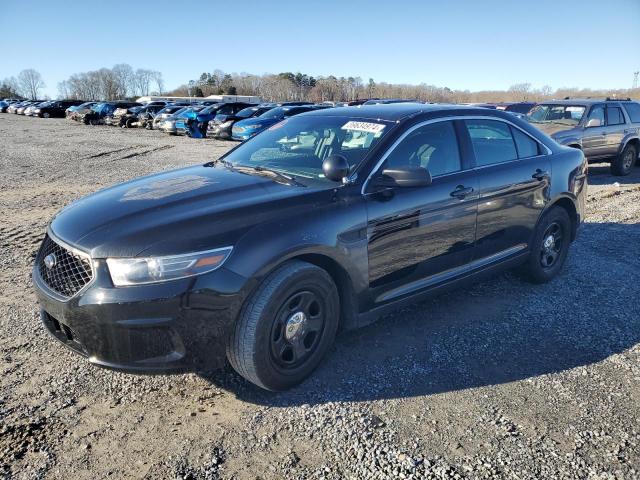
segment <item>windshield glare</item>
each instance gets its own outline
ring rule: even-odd
[[[337,154],[345,156],[352,170],[359,164],[374,145],[378,143],[392,126],[384,121],[353,120],[343,117],[315,116],[295,116],[278,123],[244,143],[223,158],[235,167],[260,167],[303,179],[328,182],[322,171],[322,163],[328,156]]]
[[[289,109],[287,108],[281,107],[277,107],[270,110],[269,110],[258,117],[259,118],[270,119],[274,119],[283,118],[285,114]]]
[[[528,115],[529,120],[536,122],[551,122],[562,123],[570,125],[575,125],[579,124],[587,107],[575,105],[539,105],[534,107]]]

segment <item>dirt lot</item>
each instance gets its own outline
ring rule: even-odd
[[[93,367],[49,338],[40,326],[29,274],[34,255],[49,218],[64,205],[96,189],[151,172],[211,160],[230,147],[226,142],[169,137],[158,132],[82,126],[61,120],[42,120],[0,113],[0,212],[0,478],[92,479],[97,478],[263,478],[532,478],[640,479],[640,167],[629,177],[613,179],[604,165],[591,168],[588,216],[562,275],[549,285],[532,286],[510,272],[492,280],[400,311],[363,330],[342,335],[324,363],[312,378],[290,393],[270,394],[256,389],[229,370],[187,375],[146,377],[116,373]]]

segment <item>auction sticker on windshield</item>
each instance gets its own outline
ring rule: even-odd
[[[341,127],[341,129],[346,130],[351,130],[367,132],[376,134],[382,132],[386,125],[382,124],[368,122],[350,121]]]

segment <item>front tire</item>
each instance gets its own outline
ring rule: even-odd
[[[630,174],[634,165],[635,165],[637,158],[637,151],[635,145],[627,144],[621,153],[612,161],[611,166],[611,171],[613,175],[620,176],[625,176]]]
[[[288,389],[300,383],[316,368],[327,352],[334,340],[339,321],[339,296],[335,283],[326,271],[314,265],[297,260],[288,262],[269,275],[245,303],[227,344],[227,356],[233,368],[247,380],[267,390],[280,391]]]
[[[539,221],[531,246],[531,253],[524,267],[524,271],[528,279],[534,283],[547,283],[559,274],[565,262],[571,241],[571,221],[566,210],[560,207],[552,207]]]

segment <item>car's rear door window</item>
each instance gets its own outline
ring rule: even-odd
[[[625,123],[620,107],[607,107],[607,125],[611,126],[616,125],[624,124]]]
[[[506,162],[518,159],[518,154],[514,140],[509,125],[503,122],[495,120],[474,119],[472,120],[466,120],[465,124],[468,131],[473,148],[476,160],[476,166],[483,166]]]

